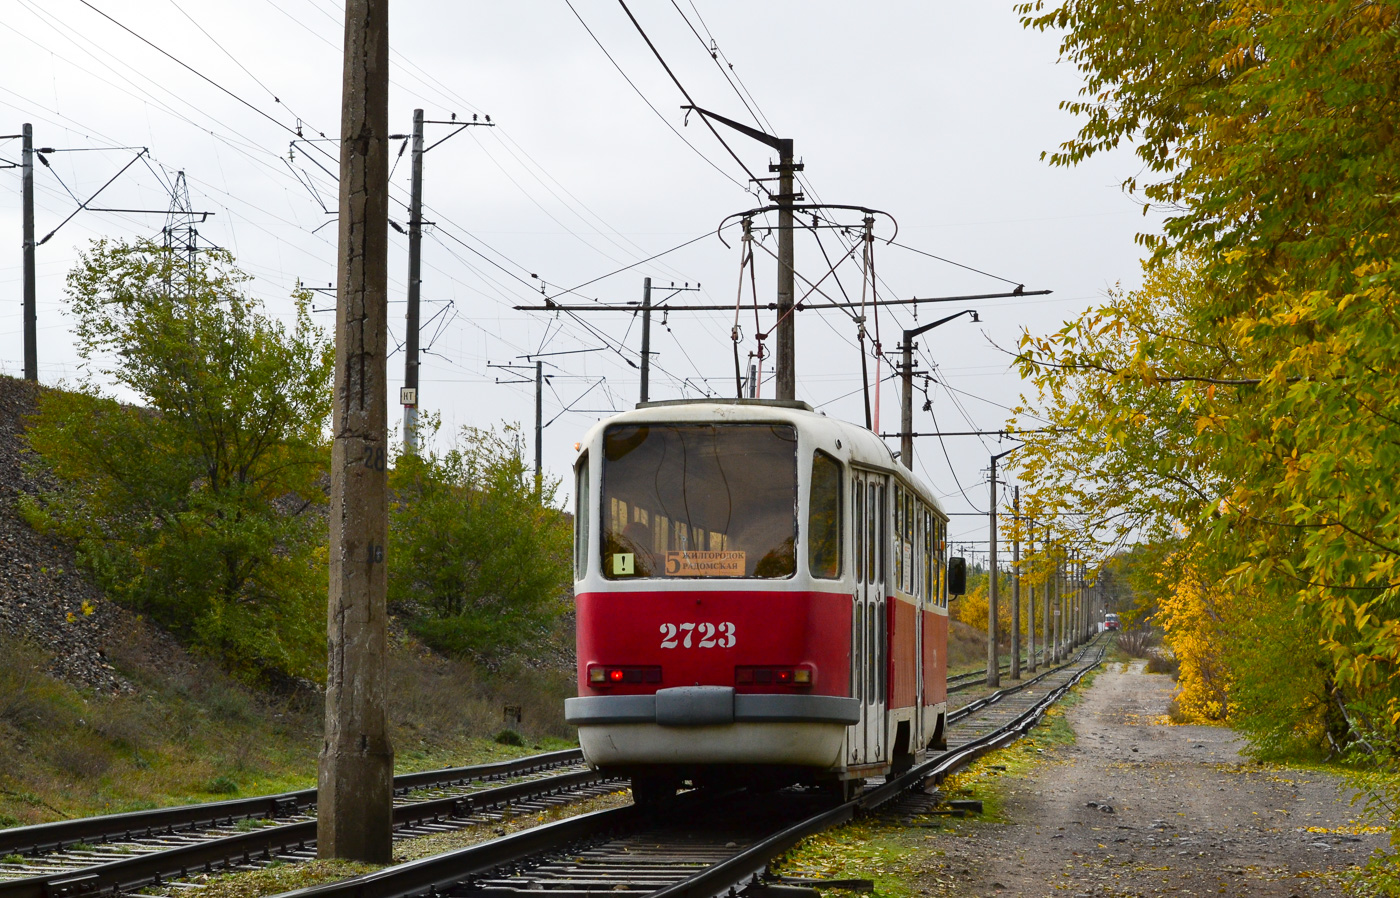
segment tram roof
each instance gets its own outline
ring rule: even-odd
[[[588,445],[603,428],[617,424],[636,424],[657,422],[680,423],[744,423],[777,422],[790,423],[825,444],[841,440],[840,456],[847,462],[893,471],[941,511],[941,505],[923,481],[899,463],[886,443],[865,427],[830,417],[816,411],[806,402],[794,400],[750,399],[694,399],[639,402],[635,409],[603,419],[591,427],[583,444]]]

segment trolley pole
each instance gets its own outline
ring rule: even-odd
[[[652,278],[644,277],[644,292],[642,305],[641,372],[640,401],[644,403],[649,401],[650,342]]]
[[[1013,488],[1013,551],[1012,582],[1013,592],[1011,610],[1011,639],[1010,680],[1019,680],[1021,676],[1020,606],[1021,601],[1020,578],[1020,547],[1019,530],[1020,526],[1019,507],[1019,484]]]
[[[392,860],[392,793],[393,751],[388,737],[386,648],[387,430],[386,344],[387,340],[388,0],[346,0],[342,103],[336,343],[333,422],[325,737],[319,763],[317,856],[386,864]]]
[[[422,201],[424,110],[419,108],[414,110],[411,155],[411,183],[408,237],[408,268],[404,388],[401,398],[403,409],[403,433],[404,451],[417,455],[419,448],[417,421],[419,380]]]
[[[22,128],[21,190],[22,194],[23,288],[23,355],[24,379],[37,383],[37,332],[35,234],[34,227],[33,134],[32,123],[23,123]]]

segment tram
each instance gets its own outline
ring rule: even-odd
[[[864,778],[905,769],[930,749],[943,748],[946,728],[947,517],[928,490],[870,430],[820,415],[802,401],[728,399],[645,403],[594,425],[580,444],[575,470],[575,589],[577,616],[578,696],[566,700],[566,721],[577,726],[584,757],[598,769],[630,777],[637,802],[655,802],[687,782],[696,787],[812,785],[849,796]]]

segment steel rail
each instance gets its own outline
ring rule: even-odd
[[[565,848],[609,834],[634,831],[653,817],[636,805],[588,814],[527,830],[489,842],[377,871],[368,875],[285,893],[277,898],[413,898],[443,894],[463,884],[470,884],[508,867],[529,867],[541,854],[562,852]],[[810,816],[752,844],[685,879],[646,893],[649,898],[713,898],[760,877],[770,860],[808,836],[847,821],[882,804],[931,777],[939,778],[1001,745],[1010,743],[1034,726],[1047,709],[1102,659],[1102,648],[1097,659],[1076,671],[1069,664],[1046,672],[1032,681],[1004,692],[1008,695],[1050,676],[1070,674],[1066,680],[998,730],[968,742],[927,761],[845,803]],[[704,806],[701,796],[683,795],[661,811],[672,819],[685,819],[688,810]],[[1076,659],[1082,663],[1088,647]]]
[[[1049,677],[1062,672],[1080,662],[1097,643],[1096,639],[1082,647],[1072,661],[1067,661],[1055,667],[1047,669],[1031,679],[1022,681],[1013,686],[1005,687],[948,713],[948,723],[952,723],[987,706],[998,702],[1005,697],[1015,694]],[[1101,656],[1104,649],[1100,648]]]
[[[278,853],[304,849],[316,842],[316,819],[264,828],[134,856],[74,871],[67,871],[0,882],[0,898],[64,898],[125,892],[197,871],[209,872],[232,863],[251,863],[256,859],[269,860]],[[583,770],[531,781],[506,785],[462,796],[454,796],[395,806],[393,813],[394,826],[398,828],[467,815],[482,809],[592,785],[607,779],[596,771]]]
[[[168,832],[175,829],[196,829],[203,826],[215,826],[243,819],[276,819],[299,815],[315,805],[317,790],[313,788],[270,795],[76,819],[0,830],[0,856],[29,854],[57,850],[80,843],[98,843],[115,839],[128,839]],[[403,774],[394,777],[394,793],[399,796],[415,790],[535,773],[549,768],[582,761],[581,749],[569,749],[507,761]]]
[[[714,865],[692,877],[651,893],[647,898],[713,898],[748,882],[757,882],[770,860],[786,851],[808,836],[848,821],[859,812],[868,812],[893,799],[905,791],[931,777],[941,778],[951,772],[969,764],[982,755],[1016,740],[1037,723],[1044,712],[1102,659],[1102,648],[1099,657],[1010,723],[995,732],[963,744],[917,766],[882,785],[861,794],[845,804],[802,821],[746,848],[730,859]],[[1050,673],[1063,672],[1063,667]]]
[[[980,683],[986,679],[985,667],[953,675],[947,678],[947,691],[952,692],[961,690]],[[1011,659],[1007,658],[999,663],[999,671],[1004,672],[1009,671]],[[1045,653],[1043,649],[1037,649],[1036,654],[1038,658],[1043,658]],[[1029,655],[1022,657],[1023,665],[1028,665]]]
[[[520,861],[542,852],[632,828],[647,817],[635,804],[623,807],[602,810],[531,828],[484,843],[385,868],[363,876],[283,893],[279,898],[400,898],[445,892],[454,885],[491,872],[500,867]]]

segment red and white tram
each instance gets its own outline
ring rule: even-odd
[[[946,716],[946,517],[928,491],[869,430],[816,414],[806,403],[762,400],[650,402],[596,424],[584,440],[576,467],[576,572],[578,697],[566,700],[566,719],[577,726],[585,758],[596,767],[630,776],[639,802],[670,794],[686,779],[696,785],[826,783],[845,793],[863,778],[904,768],[929,748],[942,748]]]

